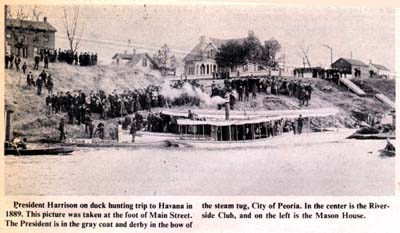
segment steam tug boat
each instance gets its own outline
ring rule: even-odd
[[[325,108],[301,110],[277,110],[250,112],[230,111],[228,104],[225,104],[225,114],[220,111],[212,111],[200,110],[196,111],[197,117],[189,118],[187,113],[176,111],[163,111],[163,113],[169,116],[176,121],[176,133],[180,137],[168,140],[170,145],[192,147],[217,148],[258,147],[280,145],[298,143],[320,143],[340,140],[345,138],[355,131],[351,129],[337,128],[336,116],[340,112],[335,108]],[[329,125],[323,124],[322,118],[327,118],[331,121]]]

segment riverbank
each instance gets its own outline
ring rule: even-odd
[[[301,78],[302,81],[310,83],[313,89],[310,105],[300,107],[297,98],[280,95],[267,95],[259,92],[255,98],[250,98],[249,102],[237,102],[234,110],[245,111],[270,110],[289,110],[334,107],[338,108],[340,112],[337,119],[340,124],[337,126],[353,127],[356,120],[354,116],[355,112],[373,113],[378,112],[386,112],[391,108],[372,97],[360,97],[345,88],[329,81],[315,78]],[[78,90],[87,91],[91,90],[104,90],[107,94],[116,90],[120,92],[135,88],[143,88],[149,85],[161,85],[164,79],[155,73],[151,74],[129,68],[103,65],[84,67],[56,63],[50,65],[49,71],[55,83],[54,93]],[[6,70],[5,87],[6,92],[5,99],[6,106],[13,108],[14,112],[14,130],[16,134],[27,138],[32,142],[45,141],[49,142],[58,140],[58,124],[61,118],[67,118],[63,113],[46,115],[45,102],[45,95],[37,96],[35,89],[29,91],[26,87],[26,77],[21,73],[17,73],[13,70]],[[394,100],[395,86],[394,80],[380,80],[366,80],[367,83]],[[84,125],[66,125],[66,136],[73,138],[87,137],[85,132]],[[118,118],[104,121],[106,128],[106,137],[111,138],[115,136]],[[189,108],[195,111],[199,107],[189,106],[182,106],[178,108],[186,112]],[[98,114],[92,114],[95,126],[99,120]],[[212,81],[203,82],[207,92]],[[164,111],[161,107],[151,111],[155,112]],[[34,72],[35,80],[39,72]],[[290,77],[289,80],[298,78]],[[47,90],[42,91],[47,95]]]

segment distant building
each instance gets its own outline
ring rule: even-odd
[[[369,66],[370,70],[371,74],[372,74],[371,77],[378,77],[385,78],[389,78],[391,77],[391,73],[389,69],[386,67],[382,65],[371,63],[371,60]]]
[[[148,72],[156,70],[158,71],[160,70],[158,66],[149,55],[150,54],[144,53],[137,53],[134,49],[133,53],[129,54],[128,54],[126,50],[124,53],[116,53],[112,58],[112,64],[120,66],[127,66],[140,69],[141,70],[145,72]]]
[[[335,69],[339,71],[344,74],[348,74],[354,76],[356,70],[359,70],[361,76],[368,77],[369,75],[369,66],[363,62],[358,60],[345,58],[340,58],[337,60],[331,65],[332,69]]]
[[[55,34],[57,31],[51,24],[47,22],[47,17],[43,17],[43,21],[32,21],[16,19],[6,19],[5,40],[5,51],[9,53],[9,54],[13,53],[18,56],[25,58],[32,58],[39,53],[40,49],[55,49]]]
[[[206,38],[205,36],[201,36],[198,44],[185,56],[183,60],[184,64],[184,69],[185,75],[192,76],[190,75],[199,76],[203,75],[208,76],[213,75],[213,73],[220,71],[220,66],[219,68],[217,64],[215,58],[217,51],[225,44],[229,42],[235,42],[239,44],[243,44],[247,38],[228,39]],[[258,66],[255,64],[248,64],[241,67],[237,67],[236,71],[244,72],[249,71],[258,71]]]

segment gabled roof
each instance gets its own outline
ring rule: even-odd
[[[111,58],[113,59],[117,59],[115,58],[120,57],[122,59],[130,60],[132,59],[134,54],[121,53],[117,53]]]
[[[243,45],[246,39],[247,38],[242,38],[228,39],[224,39],[210,38],[210,40],[218,49],[222,47],[222,45],[226,44],[230,42],[233,43],[237,43],[241,45]]]
[[[51,32],[56,32],[57,30],[52,25],[47,22],[41,21],[34,21],[15,19],[7,19],[6,22],[7,27],[21,28],[24,29],[33,30],[37,30]]]
[[[217,49],[220,49],[222,45],[226,44],[229,42],[235,42],[242,45],[245,42],[246,38],[227,39],[209,38],[205,41],[200,41],[183,59],[183,61],[197,61],[202,59],[202,53],[205,48],[210,44],[214,45]]]
[[[200,42],[183,58],[183,61],[194,61],[201,60],[202,58],[201,51],[202,53],[201,47],[202,49],[203,44],[204,43]]]
[[[141,61],[142,58],[146,58],[152,63],[155,68],[158,68],[158,66],[150,56],[146,53],[139,53],[137,54],[132,54],[131,53],[132,57],[130,60],[127,64],[128,65],[134,66]]]
[[[368,65],[367,65],[363,62],[359,60],[346,58],[339,58],[344,60],[353,66],[361,66],[368,67]]]
[[[370,63],[370,65],[374,66],[375,68],[379,70],[390,71],[389,69],[382,65]]]

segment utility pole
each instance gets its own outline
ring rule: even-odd
[[[330,56],[331,62],[330,65],[331,63],[330,67],[333,63],[333,51],[332,47],[328,46],[330,45],[323,44],[322,46],[323,46],[329,49],[330,51]]]

